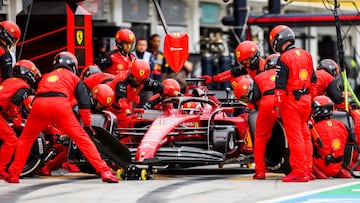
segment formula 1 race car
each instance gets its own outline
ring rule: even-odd
[[[231,113],[234,108],[223,108],[212,100],[205,97],[199,97],[185,96],[165,99],[162,103],[162,111],[150,110],[137,111],[138,116],[136,120],[133,120],[132,128],[126,129],[118,129],[118,135],[120,139],[129,138],[127,143],[123,143],[129,148],[132,153],[133,164],[139,167],[145,166],[148,167],[165,166],[170,167],[189,167],[202,165],[215,164],[222,165],[231,162],[237,162],[241,164],[247,164],[252,163],[252,157],[253,147],[246,114],[235,117],[228,116],[227,113]]]

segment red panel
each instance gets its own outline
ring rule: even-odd
[[[67,20],[67,28],[68,26],[67,33],[67,43],[68,51],[74,54],[75,54],[75,40],[74,42],[75,36],[74,18],[74,13],[72,9],[70,8],[68,4],[66,4]]]

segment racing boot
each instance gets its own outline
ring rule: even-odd
[[[0,180],[5,178],[6,177],[10,175],[5,171],[0,171]]]
[[[9,174],[8,176],[4,177],[4,180],[9,183],[19,183],[19,176],[11,175]]]
[[[297,173],[292,171],[291,173],[282,178],[282,182],[308,182],[309,180],[309,176],[307,174]]]
[[[118,183],[119,181],[113,174],[110,170],[106,170],[108,171],[101,171],[100,174],[101,178],[103,182],[112,183]]]
[[[315,175],[316,178],[319,179],[326,179],[328,178],[327,175],[325,175],[320,169],[319,170],[317,166],[313,165],[312,174]]]
[[[352,175],[349,170],[346,169],[342,167],[339,171],[334,177],[337,178],[352,178]]]
[[[80,172],[80,169],[74,164],[72,164],[67,161],[66,162],[62,164],[62,168],[66,169],[68,172]]]
[[[266,178],[265,173],[265,171],[261,171],[263,170],[259,171],[256,171],[254,175],[253,174],[253,179],[265,179]]]

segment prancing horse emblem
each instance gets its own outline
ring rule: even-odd
[[[76,38],[78,45],[82,45],[83,39],[83,31],[81,30],[77,30],[76,33]]]

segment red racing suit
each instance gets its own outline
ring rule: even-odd
[[[108,73],[95,73],[84,79],[83,82],[89,89],[90,90],[92,90],[92,88],[99,84],[110,84],[113,80],[115,76],[115,75]]]
[[[335,104],[335,108],[345,109],[344,97],[342,96],[342,92],[337,84],[337,82],[334,77],[324,70],[320,69],[315,72],[317,79],[317,81],[315,85],[316,92],[316,96],[323,95],[327,95]]]
[[[12,61],[12,57],[6,46],[4,44],[0,43],[0,78],[0,82],[1,82],[8,78],[12,77],[12,65],[13,67]]]
[[[18,147],[15,154],[14,161],[8,169],[10,176],[19,176],[29,155],[30,149],[38,134],[50,124],[54,123],[58,129],[68,136],[74,141],[97,172],[107,171],[110,169],[101,158],[99,153],[95,145],[80,124],[73,112],[71,104],[74,97],[78,101],[80,116],[85,127],[89,127],[91,124],[90,107],[90,98],[86,91],[85,87],[80,78],[67,69],[63,68],[61,64],[53,66],[55,70],[44,75],[39,83],[35,98],[25,126],[20,137]]]
[[[314,124],[314,128],[315,128],[322,142],[323,146],[319,146],[318,143],[314,142],[314,149],[315,147],[314,154],[313,163],[314,167],[320,170],[324,174],[328,177],[332,177],[339,173],[342,166],[343,160],[344,150],[347,140],[348,132],[344,124],[340,121],[333,119],[325,119],[319,121]]]
[[[12,119],[19,119],[16,117],[20,116],[19,108],[23,101],[31,92],[29,85],[21,78],[9,78],[4,81],[0,86],[0,106],[1,110],[0,119],[0,127],[1,131],[0,135],[0,139],[3,143],[0,147],[0,176],[5,170],[7,165],[10,161],[18,143],[18,139],[14,131],[6,120],[3,116],[4,112]],[[21,121],[21,118],[18,120]]]
[[[293,175],[304,176],[308,176],[312,168],[312,146],[310,132],[308,125],[308,120],[311,114],[311,106],[312,98],[310,89],[313,89],[316,78],[315,72],[313,66],[312,56],[305,50],[290,46],[281,54],[278,63],[277,70],[275,95],[280,95],[281,99],[275,102],[280,102],[280,112],[289,146],[290,152],[290,163]]]
[[[256,129],[254,139],[254,158],[255,168],[256,172],[265,172],[266,168],[265,162],[265,158],[266,146],[268,142],[272,135],[272,130],[277,118],[276,114],[272,114],[273,109],[274,105],[274,93],[275,85],[276,69],[271,69],[260,73],[255,77],[255,82],[252,101],[253,103],[258,98],[261,100],[258,102],[258,114],[256,120]],[[257,89],[258,93],[255,93]],[[255,96],[260,95],[261,97]]]
[[[239,65],[239,66],[232,67],[231,69],[218,74],[213,76],[213,82],[225,82],[230,80],[234,80],[235,78],[240,76],[243,75],[249,74],[252,79],[254,79],[257,74],[264,71],[265,61],[265,59],[261,58],[260,58],[256,69],[245,68]]]
[[[127,72],[130,66],[130,64],[137,58],[132,54],[130,53],[126,55],[123,55],[116,49],[106,53],[105,55],[101,57],[99,64],[97,64],[104,72],[116,75],[117,74],[122,71],[126,71]]]
[[[139,93],[143,90],[153,91],[154,94],[158,93],[162,93],[165,87],[158,81],[149,78],[144,81],[146,82],[135,88],[131,86],[130,81],[128,74],[120,73],[114,79],[110,85],[110,87],[114,90],[115,94],[115,101],[109,109],[111,111],[117,116],[118,122],[118,127],[125,128],[129,127],[131,116],[125,114],[126,110],[132,111],[132,102],[139,102],[140,98],[139,97]]]
[[[356,138],[356,143],[357,141],[358,146],[360,146],[360,109],[353,109],[355,110],[350,110],[350,114],[354,121],[354,134]],[[352,162],[350,164],[349,168],[351,168],[357,163],[359,155],[354,149],[353,151],[352,158]],[[360,166],[357,166],[356,171],[360,170]]]

